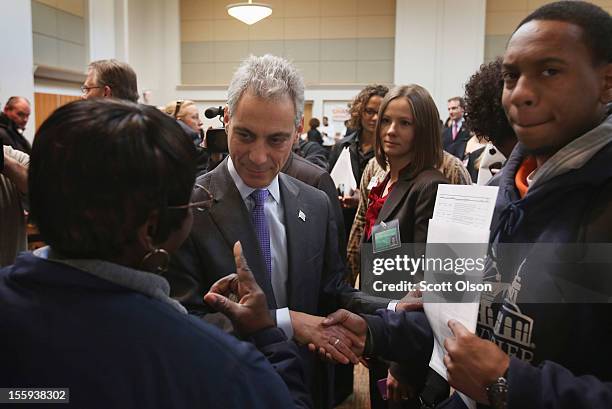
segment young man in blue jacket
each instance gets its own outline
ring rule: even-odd
[[[510,38],[503,62],[504,85],[502,103],[519,142],[501,173],[491,240],[495,260],[491,259],[484,278],[496,282],[495,292],[483,294],[476,336],[452,319],[448,324],[455,335],[444,342],[447,353],[444,359],[450,385],[483,405],[495,408],[612,408],[612,350],[609,346],[609,334],[612,327],[612,311],[607,301],[611,296],[610,263],[590,264],[576,248],[588,250],[599,244],[612,242],[612,116],[608,107],[612,97],[612,17],[600,8],[585,2],[565,1],[543,6],[524,19]],[[431,349],[431,334],[422,312],[396,314],[387,311],[363,320],[342,310],[331,319],[364,336],[369,327],[367,352],[402,362],[428,362]],[[466,407],[456,394],[444,402],[427,402],[427,407],[452,408]]]

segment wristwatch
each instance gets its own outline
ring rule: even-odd
[[[494,382],[490,385],[486,387],[486,389],[490,407],[494,409],[506,409],[508,400],[508,383],[506,379],[507,375],[507,371],[500,377]]]

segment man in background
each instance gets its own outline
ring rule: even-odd
[[[25,129],[27,123],[31,112],[30,103],[26,98],[18,96],[13,96],[8,99],[3,111],[0,115],[0,142],[17,150],[30,154],[31,152],[31,145],[22,134]]]
[[[81,87],[83,99],[96,98],[112,98],[128,100],[133,102],[137,102],[139,97],[137,86],[137,76],[133,69],[126,63],[113,59],[108,59],[94,61],[89,64],[88,69],[87,77],[84,83]]]
[[[444,150],[462,160],[464,159],[467,142],[470,138],[470,134],[465,125],[464,114],[465,106],[465,102],[463,98],[458,96],[448,99],[448,109],[450,120],[449,127],[445,128],[442,135]]]

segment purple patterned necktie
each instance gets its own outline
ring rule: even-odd
[[[251,218],[260,246],[263,256],[265,260],[268,274],[271,275],[271,260],[270,237],[269,230],[264,210],[264,204],[270,192],[266,189],[257,189],[251,193],[250,197],[254,200],[255,205],[251,211]]]

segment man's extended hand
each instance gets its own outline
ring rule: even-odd
[[[356,358],[360,358],[363,354],[365,346],[365,342],[367,331],[367,324],[363,318],[344,309],[340,309],[330,315],[321,322],[322,326],[328,329],[335,329],[350,339],[352,352]],[[319,355],[324,358],[330,359],[334,358],[334,354],[324,345],[318,345],[311,342],[308,347],[312,351],[318,351]],[[358,359],[351,359],[351,362],[357,363]]]
[[[321,324],[326,318],[294,311],[290,311],[292,326],[294,330],[294,339],[301,344],[308,344],[311,351],[318,349],[326,351],[325,357],[329,360],[344,364],[351,362],[355,364],[360,360],[357,351],[363,350],[363,345],[361,345],[359,338],[350,332],[339,326],[325,326]]]
[[[486,388],[504,374],[509,365],[510,358],[496,344],[482,339],[471,333],[460,323],[452,319],[447,323],[455,337],[446,339],[444,344],[447,354],[443,359],[448,371],[448,380],[450,385],[480,403],[488,404]]]
[[[422,295],[421,291],[417,289],[406,294],[397,304],[395,308],[395,312],[404,311],[417,311],[423,309],[423,304]]]
[[[256,282],[242,254],[242,248],[240,242],[236,242],[233,249],[236,267],[236,272],[221,279],[212,285],[209,291],[204,297],[205,302],[228,317],[232,322],[236,331],[242,335],[249,335],[262,329],[275,326],[269,312],[265,295]],[[237,298],[238,302],[233,301],[228,298],[232,295]]]

